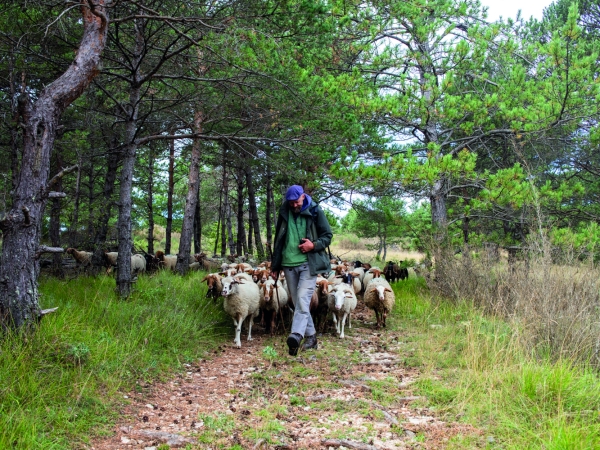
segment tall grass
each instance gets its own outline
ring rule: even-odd
[[[573,360],[600,368],[600,271],[590,263],[581,261],[549,258],[547,252],[530,250],[513,261],[491,258],[483,251],[477,252],[471,249],[458,256],[447,255],[436,262],[435,268],[428,278],[428,283],[435,294],[457,301],[467,299],[487,312],[510,321],[519,332],[519,337],[525,347],[541,357],[549,357],[554,360]]]
[[[42,308],[59,306],[57,312],[44,317],[36,333],[25,339],[10,335],[0,345],[0,448],[54,449],[73,448],[85,442],[91,434],[105,431],[118,414],[117,401],[123,402],[122,393],[133,389],[142,390],[152,381],[182,368],[183,364],[203,355],[218,343],[230,329],[222,327],[225,318],[220,306],[205,298],[206,287],[200,282],[200,272],[181,278],[168,273],[160,273],[153,277],[140,276],[136,284],[134,294],[127,301],[119,300],[114,291],[115,281],[108,277],[89,278],[83,277],[68,281],[45,279],[40,284]]]
[[[420,374],[414,385],[416,393],[425,397],[428,406],[447,421],[467,422],[482,430],[486,448],[521,449],[600,449],[600,377],[590,366],[575,365],[572,359],[543,357],[533,352],[522,339],[524,331],[519,325],[487,314],[472,301],[457,300],[450,302],[428,295],[421,280],[411,279],[396,287],[397,303],[392,316],[392,325],[404,331],[405,337],[404,348],[400,350],[406,365],[419,367]],[[481,441],[471,442],[468,437],[457,435],[448,442],[448,449],[481,448]]]

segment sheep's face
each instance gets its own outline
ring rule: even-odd
[[[231,279],[223,280],[222,296],[226,296],[230,295],[237,290],[237,284],[239,284],[239,281],[235,279]]]
[[[375,287],[378,293],[379,300],[382,301],[384,300],[384,294],[385,288],[386,287],[379,285]]]
[[[352,296],[349,292],[342,289],[336,289],[333,293],[335,300],[335,306],[336,310],[340,310],[344,304],[345,300],[345,298],[351,298]]]

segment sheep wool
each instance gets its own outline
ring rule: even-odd
[[[348,327],[351,328],[351,322],[350,318],[352,311],[356,308],[357,302],[357,298],[352,287],[345,283],[341,283],[334,286],[328,297],[328,305],[329,309],[332,313],[334,323],[336,327],[336,331],[339,335],[340,338],[344,338],[344,329],[346,318],[348,319]]]
[[[233,318],[235,329],[235,335],[234,344],[237,348],[241,348],[241,341],[240,337],[241,333],[242,324],[247,318],[248,334],[248,341],[252,340],[251,333],[254,318],[258,316],[260,295],[258,286],[252,280],[250,276],[244,277],[245,274],[241,274],[235,277],[228,276],[222,280],[222,294],[224,298],[224,311]]]
[[[395,295],[388,282],[388,281],[383,278],[374,278],[366,288],[363,297],[366,306],[375,311],[377,322],[377,328],[385,327],[387,314],[392,310],[395,303]]]

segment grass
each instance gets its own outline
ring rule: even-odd
[[[450,437],[444,445],[448,448],[529,449],[600,449],[600,381],[598,373],[567,358],[558,359],[540,358],[540,350],[525,347],[519,324],[487,316],[470,302],[433,298],[426,289],[423,280],[413,278],[395,285],[397,301],[385,332],[376,337],[380,350],[395,353],[406,369],[418,368],[419,377],[406,388],[393,377],[363,381],[353,368],[365,358],[351,339],[326,338],[315,356],[322,364],[309,366],[287,356],[280,337],[267,338],[260,354],[265,370],[253,376],[254,394],[261,405],[252,426],[242,426],[222,410],[198,418],[206,424],[198,442],[232,449],[226,437],[235,431],[242,437],[274,445],[285,442],[285,429],[278,417],[291,414],[308,421],[325,420],[313,424],[329,436],[365,442],[377,433],[367,420],[359,427],[359,418],[383,419],[380,407],[392,409],[407,395],[421,396],[413,406],[428,409],[446,423],[470,425],[481,434],[461,433]],[[80,278],[66,282],[53,279],[41,280],[42,308],[58,306],[58,311],[44,318],[37,333],[25,339],[10,336],[0,344],[0,448],[63,449],[82,447],[94,436],[109,432],[118,418],[124,392],[145,390],[150,384],[169,379],[186,364],[204,356],[232,332],[221,307],[205,299],[200,272],[182,278],[165,272],[152,277],[141,276],[129,301],[118,300],[111,277]],[[319,402],[307,402],[306,397],[326,389],[346,394],[351,389],[340,380],[355,380],[369,387],[356,399],[325,398]],[[428,441],[427,432],[418,432],[415,443]],[[353,326],[349,336],[362,332]]]
[[[414,284],[399,294],[393,324],[411,332],[412,340],[405,345],[415,350],[407,353],[412,365],[418,365],[422,370],[422,376],[415,384],[417,394],[425,397],[429,406],[450,420],[466,422],[484,430],[491,437],[487,445],[491,448],[520,449],[587,449],[600,448],[600,379],[597,372],[568,360],[552,361],[535,357],[531,350],[523,347],[519,338],[519,330],[503,321],[486,317],[470,303],[462,302],[452,304],[419,294],[418,285]]]
[[[69,281],[48,278],[41,281],[42,307],[59,307],[57,312],[45,317],[36,333],[24,340],[11,335],[1,343],[0,374],[0,448],[67,449],[86,442],[89,435],[106,432],[118,416],[117,401],[124,401],[120,392],[134,388],[139,391],[153,381],[166,379],[184,363],[200,358],[218,342],[226,332],[220,327],[225,318],[219,307],[204,298],[199,272],[181,279],[165,272],[152,277],[139,277],[134,293],[128,301],[119,300],[114,292],[114,280],[107,277],[90,278],[82,277]]]

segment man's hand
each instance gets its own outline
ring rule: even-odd
[[[302,253],[307,253],[313,250],[315,246],[314,245],[309,239],[304,239],[304,242],[298,246]]]

